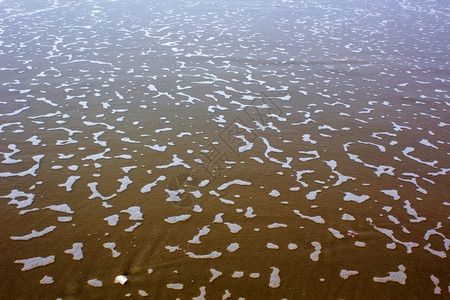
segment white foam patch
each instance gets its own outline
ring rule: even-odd
[[[20,152],[20,151],[15,144],[11,144],[7,146],[9,147],[8,148],[13,151],[11,152],[0,152],[0,154],[3,154],[4,158],[4,160],[0,163],[5,164],[13,164],[18,163],[23,161],[20,159],[16,159],[10,158],[15,154]]]
[[[178,246],[174,246],[166,245],[165,248],[166,249],[170,252],[172,252],[170,253],[177,251],[182,249],[177,245]]]
[[[442,251],[435,250],[431,248],[431,244],[429,243],[423,247],[426,250],[430,252],[430,253],[443,259],[447,258],[447,256],[446,252],[442,250]]]
[[[402,285],[405,285],[406,283],[407,276],[405,272],[407,270],[406,269],[403,265],[399,265],[398,267],[399,271],[395,272],[390,272],[388,273],[389,275],[385,277],[373,277],[373,280],[376,282],[381,283],[385,283],[389,281],[394,282],[396,282]]]
[[[420,246],[418,245],[420,244],[413,242],[403,242],[394,237],[393,230],[378,227],[373,224],[373,220],[370,218],[366,218],[366,219],[373,227],[373,228],[387,236],[394,242],[400,244],[402,244],[407,249],[407,253],[412,253],[412,248]]]
[[[424,217],[419,217],[415,209],[411,207],[411,203],[407,200],[405,200],[404,203],[405,205],[403,206],[406,210],[409,215],[415,218],[413,219],[408,220],[413,223],[416,223],[428,220]]]
[[[265,154],[264,154],[266,158],[267,158],[271,161],[280,164],[284,168],[291,168],[290,164],[292,161],[293,160],[292,157],[286,157],[286,162],[279,161],[278,159],[269,156],[270,151],[271,152],[281,153],[284,152],[280,149],[275,148],[270,145],[268,141],[263,137],[259,137],[262,139],[266,146]]]
[[[220,106],[221,105],[214,105],[216,106],[210,105],[208,108],[209,113],[210,112],[213,112],[214,113],[216,109],[223,111],[228,110],[228,108]]]
[[[83,259],[83,254],[82,250],[83,246],[83,243],[73,243],[73,244],[72,248],[64,251],[64,253],[73,255],[73,260],[79,260]]]
[[[188,192],[194,196],[194,197],[198,199],[202,197],[203,194],[198,190],[193,190],[195,191],[190,191]]]
[[[242,228],[241,226],[235,223],[233,223],[225,222],[225,223],[228,227],[231,233],[238,233]]]
[[[220,115],[217,117],[212,119],[214,122],[219,123],[226,123],[226,121],[224,117],[224,115]]]
[[[363,248],[366,247],[366,243],[365,243],[361,241],[355,241],[355,246]]]
[[[194,204],[193,211],[196,212],[201,213],[203,210],[204,209],[200,206],[196,204],[195,206]]]
[[[310,191],[306,196],[307,199],[310,200],[315,200],[317,196],[318,193],[322,191],[320,190],[316,190],[314,191]]]
[[[103,220],[107,221],[109,226],[115,226],[117,225],[119,220],[119,215],[117,214],[115,214],[104,218]]]
[[[319,158],[320,158],[320,156],[317,150],[313,150],[309,151],[297,151],[301,154],[305,154],[310,156],[304,157],[299,157],[299,160],[303,162],[310,161],[308,160],[313,160]]]
[[[206,186],[210,181],[206,179],[202,181],[201,181],[198,186],[201,188]]]
[[[182,290],[184,287],[184,285],[180,283],[169,283],[165,286],[169,289],[178,290]]]
[[[220,191],[225,189],[232,185],[239,185],[246,186],[251,185],[251,182],[241,180],[237,179],[223,184],[216,189]]]
[[[123,155],[118,155],[113,158],[131,159],[132,159],[132,156],[127,154],[121,154]]]
[[[130,220],[136,221],[143,220],[143,213],[141,212],[141,208],[138,206],[132,206],[125,210],[121,210],[120,212],[127,213],[130,215],[129,217],[129,221]]]
[[[272,190],[269,194],[270,196],[275,197],[279,197],[280,196],[280,192],[276,190]]]
[[[108,243],[104,243],[103,246],[105,248],[111,250],[112,254],[112,257],[115,258],[121,255],[121,253],[116,250],[115,251],[116,243],[112,242],[106,242]]]
[[[78,143],[78,141],[73,139],[74,138],[69,138],[66,140],[57,140],[56,142],[56,146],[60,146],[74,144]]]
[[[310,254],[310,259],[313,261],[317,261],[319,260],[319,256],[321,252],[322,247],[320,243],[315,241],[313,242],[311,242],[311,244],[314,248],[315,250],[314,252]]]
[[[104,123],[100,122],[96,122],[84,121],[84,124],[87,126],[93,126],[100,125],[105,126],[108,130],[112,130],[116,128],[115,127],[111,125]]]
[[[289,243],[288,248],[290,250],[296,250],[298,247],[298,245],[294,243]]]
[[[181,198],[177,195],[185,192],[184,189],[175,190],[171,190],[165,189],[165,191],[169,194],[169,198],[166,199],[166,201],[171,202],[177,202],[181,201]]]
[[[191,167],[183,162],[183,160],[179,158],[178,157],[176,154],[174,154],[172,163],[166,165],[156,166],[156,168],[161,169],[178,166],[182,166],[188,169],[192,168]]]
[[[265,162],[261,159],[262,158],[257,157],[249,157],[252,159],[262,164]]]
[[[136,144],[141,143],[140,141],[136,141],[131,139],[127,137],[123,137],[125,138],[121,138],[121,141],[129,143]]]
[[[128,176],[124,176],[124,177],[117,180],[117,181],[121,183],[121,185],[117,191],[119,193],[123,192],[123,191],[127,190],[128,186],[133,182]]]
[[[101,141],[97,139],[101,136],[101,135],[105,133],[104,131],[99,131],[101,132],[97,132],[93,133],[94,142],[95,144],[99,144],[100,146],[105,147],[107,146],[107,142],[105,141]]]
[[[125,167],[121,167],[121,168],[123,171],[124,172],[127,174],[133,169],[137,168],[137,166],[127,166]]]
[[[271,113],[273,114],[268,114],[267,117],[269,117],[276,118],[278,121],[283,122],[287,121],[287,119],[276,114]]]
[[[345,192],[344,201],[353,201],[359,203],[361,203],[369,199],[370,197],[367,195],[361,195],[359,196],[354,194],[350,192]]]
[[[223,296],[222,295],[222,300],[225,300],[231,297],[231,292],[230,294],[229,290],[225,290],[225,292]]]
[[[44,155],[36,155],[31,157],[37,163],[29,169],[18,173],[5,172],[1,172],[0,175],[0,177],[12,177],[16,176],[23,177],[28,175],[37,176],[36,172],[39,168],[40,166],[40,162]]]
[[[338,177],[337,181],[332,185],[334,186],[338,186],[345,182],[349,180],[356,180],[356,178],[350,176],[346,176],[335,170],[335,169],[337,166],[337,165],[336,161],[332,160],[324,162],[331,168],[332,172],[333,173],[338,176]]]
[[[192,252],[186,252],[186,255],[191,258],[200,259],[214,259],[219,257],[223,254],[221,252],[215,251],[210,252],[212,253],[207,254],[199,255]]]
[[[238,150],[240,153],[251,150],[253,147],[254,143],[248,141],[243,135],[238,135],[240,136],[234,136],[237,138],[242,140],[245,144],[244,146],[240,146],[238,149]]]
[[[199,288],[200,292],[200,295],[192,298],[194,300],[206,300],[206,288],[207,287],[203,286]]]
[[[46,257],[35,257],[27,259],[15,260],[14,262],[19,264],[23,264],[24,265],[21,271],[25,271],[33,269],[39,267],[48,265],[55,262],[55,257],[56,256],[53,255]]]
[[[219,197],[221,195],[218,193],[214,190],[210,190],[209,193],[211,195]]]
[[[77,171],[79,167],[77,166],[79,165],[72,165],[68,166],[68,169],[72,171]]]
[[[8,202],[8,204],[17,205],[18,210],[19,209],[24,208],[29,206],[33,203],[35,195],[31,193],[26,193],[22,191],[15,189],[10,192],[10,194],[4,196],[0,196],[0,198],[9,198],[12,200]],[[18,200],[18,199],[26,198],[23,200]]]
[[[304,174],[311,174],[315,172],[312,170],[303,170],[301,171],[296,171],[296,181],[300,183],[303,187],[307,187],[309,186],[308,183],[307,183],[303,181],[302,180]],[[314,200],[318,192],[322,191],[321,190],[318,190],[314,191],[310,191],[312,192],[308,193],[307,198],[310,200]]]
[[[418,162],[418,163],[427,165],[431,167],[435,168],[435,166],[438,162],[439,161],[435,160],[431,162],[427,162],[413,156],[412,156],[408,154],[416,150],[412,147],[406,147],[402,152],[405,156],[409,158]]]
[[[273,243],[270,242],[266,244],[266,246],[268,249],[277,250],[279,249],[279,246]]]
[[[293,212],[302,218],[308,220],[312,221],[318,224],[325,224],[325,220],[320,216],[310,216],[304,215],[298,210],[293,210]]]
[[[33,146],[39,145],[42,141],[43,140],[40,140],[38,136],[35,136],[31,137],[25,141],[31,142]]]
[[[219,199],[222,203],[230,205],[234,205],[235,203],[234,201],[230,200],[220,197]]]
[[[97,188],[98,184],[98,182],[91,182],[87,184],[88,186],[91,190],[92,194],[89,198],[90,199],[100,198],[105,201],[114,198],[116,195],[117,197],[117,194],[113,194],[110,196],[104,196],[98,192]]]
[[[11,236],[10,239],[15,240],[23,240],[21,241],[27,240],[31,240],[29,239],[40,237],[45,235],[55,230],[56,228],[56,226],[49,226],[41,231],[31,230],[33,231],[29,234],[22,236]]]
[[[303,134],[302,139],[304,142],[308,142],[312,144],[316,144],[318,142],[316,141],[311,139],[311,135],[309,134]]]
[[[80,179],[82,177],[80,176],[70,176],[65,183],[59,184],[57,185],[60,187],[65,187],[67,192],[72,191],[72,187],[76,180]]]
[[[126,232],[132,232],[143,223],[137,222],[135,224],[123,230]]]
[[[57,218],[59,222],[64,222],[62,223],[67,222],[73,221],[72,220],[73,218],[69,216],[60,216]]]
[[[43,285],[46,285],[54,283],[54,279],[50,276],[45,275],[40,281],[39,283]]]
[[[394,242],[390,243],[387,243],[386,246],[387,249],[392,249],[390,250],[396,249],[396,243]]]
[[[287,228],[288,226],[286,224],[282,223],[273,223],[267,226],[267,227],[271,229],[278,228]]]
[[[190,136],[193,134],[190,132],[182,132],[178,134],[177,137],[180,137],[178,138],[185,136]]]
[[[382,190],[380,191],[387,195],[392,197],[395,200],[399,200],[400,198],[400,197],[397,190]]]
[[[212,276],[209,281],[210,283],[212,282],[223,274],[223,273],[219,271],[214,269],[215,268],[211,268],[210,271],[212,274]]]
[[[191,216],[190,214],[181,214],[183,215],[176,216],[172,216],[164,219],[166,223],[173,224],[180,222],[188,220]]]
[[[428,147],[434,148],[435,149],[439,149],[438,147],[434,145],[426,139],[422,139],[419,143]]]
[[[69,205],[65,204],[61,204],[59,205],[53,205],[45,207],[47,209],[49,209],[53,211],[61,212],[71,214],[75,213],[73,212]]]
[[[351,276],[357,275],[360,273],[357,271],[355,271],[342,269],[340,272],[340,277],[346,280],[347,279]]]
[[[82,158],[83,162],[85,160],[93,160],[94,162],[101,159],[109,159],[112,157],[108,157],[104,155],[109,152],[110,152],[110,148],[106,148],[103,152],[98,153],[86,156],[87,157]]]
[[[273,288],[277,288],[280,287],[281,281],[281,279],[279,275],[280,271],[278,268],[274,267],[270,267],[272,270],[272,272],[270,276],[269,287]]]
[[[378,166],[373,165],[366,163],[360,159],[358,155],[347,153],[348,157],[352,160],[358,163],[362,164],[366,167],[375,169],[377,170],[373,172],[378,176],[376,177],[379,177],[383,174],[387,174],[393,176],[394,176],[394,172],[395,168],[394,167],[382,165]],[[343,145],[346,152],[348,152],[348,148],[351,144],[355,144],[353,142],[349,142]]]
[[[328,230],[335,238],[340,239],[344,238],[344,234],[343,236],[338,230],[332,228],[328,228]]]
[[[431,280],[435,286],[434,290],[434,294],[436,294],[440,295],[442,292],[440,287],[439,286],[440,281],[437,277],[432,274],[430,277]]]
[[[256,217],[256,214],[254,214],[254,209],[251,207],[247,207],[247,209],[245,213],[245,217],[248,218],[252,218]]]
[[[345,213],[344,213],[341,218],[342,220],[349,221],[354,221],[355,219],[352,215]]]
[[[0,125],[0,133],[3,133],[4,132],[3,128],[8,127],[14,125],[18,125],[22,126],[20,122],[14,122],[10,123],[5,123]],[[31,118],[30,116],[29,118]]]
[[[167,146],[161,146],[158,144],[154,144],[156,145],[144,145],[144,146],[156,151],[161,152],[165,152],[167,148]]]
[[[88,284],[93,287],[101,287],[103,286],[103,282],[97,279],[91,279],[87,281]]]
[[[338,131],[338,130],[330,126],[325,124],[326,125],[318,126],[319,131],[320,130],[325,130],[323,129],[333,131]],[[318,94],[320,94],[319,92]]]
[[[437,231],[437,230],[442,228],[443,227],[441,222],[438,222],[436,227],[433,229],[427,230],[427,231],[424,236],[424,240],[428,241],[431,235],[436,235],[440,236],[443,240],[445,250],[439,251],[432,249],[430,243],[425,246],[424,245],[424,249],[428,251],[432,254],[442,258],[446,258],[447,256],[446,252],[444,251],[449,251],[450,249],[450,239],[448,238],[443,234]]]
[[[198,231],[200,232],[190,240],[188,242],[192,244],[201,244],[200,237],[205,236],[210,233],[209,225],[207,225]]]
[[[166,176],[162,176],[164,175],[157,177],[156,181],[150,183],[145,185],[145,186],[141,188],[141,193],[145,193],[150,192],[152,188],[156,186],[158,183],[158,182],[166,180]]]
[[[222,216],[225,214],[223,213],[220,213],[216,214],[214,221],[212,222],[214,223],[222,223],[224,222]]]
[[[417,177],[419,177],[417,174],[413,173],[408,173],[404,172],[406,173],[402,173],[402,175],[409,176],[413,177],[409,179],[401,178],[399,177],[398,179],[406,182],[410,182],[414,184],[417,188],[416,190],[424,194],[428,194],[428,191],[419,186],[417,182]],[[431,181],[425,178],[421,178],[429,182]],[[431,183],[435,184],[434,183],[432,180]]]
[[[239,243],[235,242],[236,243],[232,243],[228,245],[227,250],[227,251],[232,253],[233,252],[237,251],[238,250],[240,246]]]

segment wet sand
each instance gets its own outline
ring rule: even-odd
[[[448,256],[450,246],[449,217],[449,49],[448,9],[439,1],[386,1],[382,3],[335,1],[157,1],[0,1],[0,227],[0,299],[178,299],[444,299],[450,292]],[[125,275],[128,281],[123,285],[114,282],[116,276]]]

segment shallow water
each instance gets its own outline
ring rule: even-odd
[[[106,299],[147,297],[153,299],[423,299],[446,297],[450,292],[448,257],[450,245],[449,218],[449,49],[448,5],[441,1],[201,1],[4,1],[0,1],[0,160],[0,235],[0,299]],[[114,282],[116,275],[125,275],[128,280],[123,286]]]

